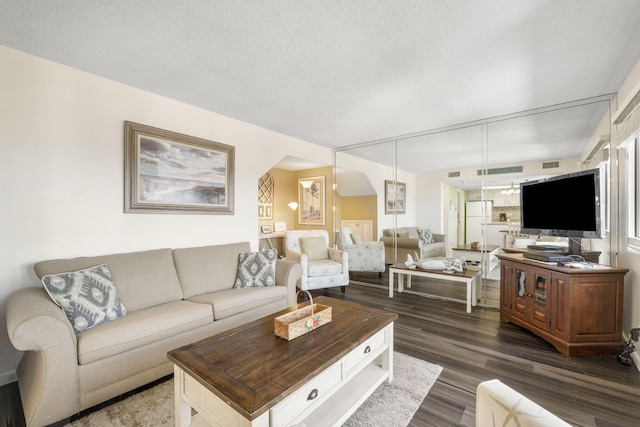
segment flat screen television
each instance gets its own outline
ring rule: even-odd
[[[521,232],[525,234],[548,236],[556,236],[574,238],[602,238],[600,187],[600,169],[591,169],[534,181],[520,183],[521,221]]]

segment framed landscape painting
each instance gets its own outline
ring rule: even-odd
[[[406,184],[397,181],[385,180],[385,214],[406,214]]]
[[[125,122],[125,213],[176,213],[199,214],[234,214],[234,147],[219,143],[131,122]]]
[[[325,186],[325,176],[317,176],[319,177],[300,178],[298,181],[300,207],[298,211],[298,221],[300,225],[325,225],[325,199],[326,195]],[[308,189],[303,187],[302,182],[308,182],[313,181]]]

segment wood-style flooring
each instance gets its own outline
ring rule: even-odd
[[[625,366],[618,363],[615,356],[567,357],[560,354],[551,345],[525,329],[500,321],[497,308],[476,306],[471,314],[467,314],[462,303],[422,297],[415,293],[395,293],[393,298],[388,298],[388,273],[379,279],[376,274],[356,273],[351,277],[354,281],[343,295],[338,287],[327,291],[330,296],[396,312],[400,315],[395,326],[395,350],[443,366],[443,371],[415,415],[410,426],[475,426],[475,389],[481,381],[496,378],[528,397],[574,426],[627,427],[640,425],[640,373],[635,366]],[[20,427],[24,425],[16,384],[0,387],[0,426]],[[414,279],[412,291],[438,293],[444,298],[464,299],[464,286],[452,286],[442,282],[421,283]],[[482,291],[485,306],[495,305],[496,290],[491,284]],[[374,285],[362,285],[355,282],[367,282]],[[323,290],[313,294],[322,295]]]
[[[532,333],[518,326],[500,321],[497,308],[475,307],[471,314],[467,314],[465,304],[422,297],[416,294],[394,293],[394,298],[388,298],[388,273],[379,280],[375,274],[353,273],[352,280],[374,283],[381,287],[350,284],[343,296],[338,289],[330,289],[328,295],[399,313],[394,334],[395,350],[443,366],[443,371],[412,420],[410,426],[475,426],[475,389],[481,381],[497,378],[574,426],[640,426],[640,373],[636,367],[621,365],[614,356],[570,357],[563,356],[551,345]],[[457,287],[446,284],[418,284],[415,277],[412,290],[427,289],[433,293],[440,292],[443,296],[463,299],[464,286]],[[491,284],[483,293],[493,299],[496,294]]]

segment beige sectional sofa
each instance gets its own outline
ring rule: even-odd
[[[42,286],[21,289],[11,296],[7,304],[7,324],[9,336],[16,349],[25,351],[17,372],[26,421],[28,426],[39,426],[51,424],[171,373],[173,368],[166,356],[167,351],[273,313],[295,304],[295,285],[301,274],[300,265],[277,258],[275,272],[275,286],[234,288],[240,253],[250,253],[249,242],[178,249],[162,249],[130,253],[39,262],[34,267],[38,277],[76,271],[103,264],[108,266],[119,298],[126,308],[126,315],[77,333],[67,315],[53,301]]]
[[[416,253],[420,259],[446,256],[445,235],[441,234],[429,233],[432,237],[433,241],[429,243],[421,241],[419,233],[420,227],[412,227],[399,227],[395,229],[383,229],[383,235],[380,240],[384,243],[385,249],[385,264],[392,264],[395,262],[403,262],[407,260],[408,253],[414,258]],[[397,247],[397,259],[394,255]]]

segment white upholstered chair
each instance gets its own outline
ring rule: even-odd
[[[350,228],[345,227],[340,230],[338,239],[339,241],[339,248],[347,252],[349,261],[349,271],[354,272],[378,272],[380,277],[385,270],[385,247],[382,241],[359,242],[354,240],[355,235]]]
[[[478,385],[476,393],[476,427],[520,427],[524,426],[531,427],[571,427],[570,425],[558,417],[500,381],[495,379],[482,382]]]
[[[285,232],[285,243],[286,259],[302,264],[302,275],[297,285],[298,289],[307,290],[321,289],[340,286],[343,293],[349,282],[349,264],[347,252],[329,247],[329,236],[327,230],[294,230]]]

